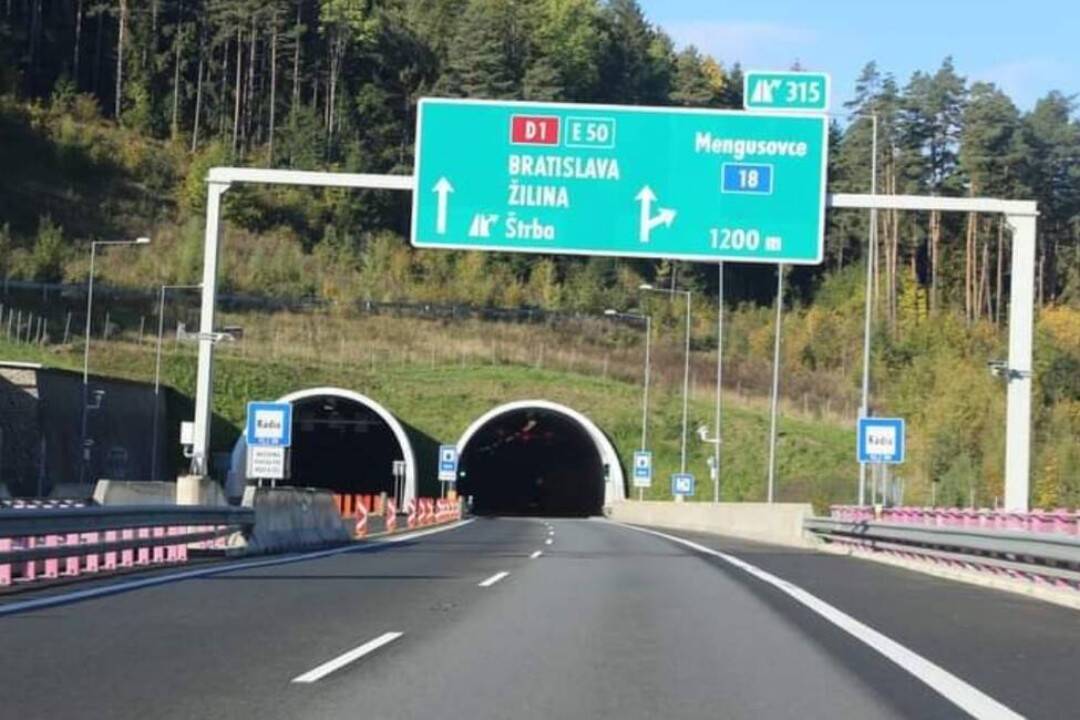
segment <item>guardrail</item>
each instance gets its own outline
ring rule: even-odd
[[[233,533],[246,530],[254,524],[255,513],[251,508],[149,505],[109,507],[70,507],[0,510],[0,586],[134,567],[187,562],[189,549],[224,549],[226,538]]]
[[[983,508],[948,508],[907,506],[889,507],[835,505],[830,507],[830,514],[833,519],[852,521],[872,521],[940,527],[957,527],[1044,533],[1057,533],[1080,536],[1080,512],[1062,508],[1050,510],[1036,509],[1029,512],[1016,512]]]
[[[1080,538],[1064,533],[1025,532],[967,527],[933,527],[899,523],[814,517],[804,520],[804,529],[829,542],[844,544],[857,550],[894,555],[906,559],[916,559],[954,568],[973,570],[1050,585],[1060,589],[1080,590]]]

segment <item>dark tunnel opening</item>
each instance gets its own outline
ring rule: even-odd
[[[338,494],[394,494],[393,462],[404,459],[404,451],[390,426],[373,409],[358,401],[343,397],[324,395],[298,399],[293,402],[293,421],[289,484],[300,486],[328,489]]]
[[[462,452],[459,490],[464,496],[473,496],[473,509],[477,514],[500,515],[586,516],[600,514],[604,500],[605,470],[598,448],[586,429],[575,420],[555,411],[538,408],[526,408],[503,413],[487,421],[468,441]]]

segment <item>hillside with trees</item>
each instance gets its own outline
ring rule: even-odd
[[[692,47],[680,49],[629,0],[4,0],[0,13],[0,276],[14,279],[79,282],[86,277],[87,240],[153,232],[154,254],[109,256],[99,270],[108,283],[143,288],[197,280],[201,261],[203,182],[207,168],[222,164],[382,173],[411,173],[416,101],[426,95],[725,108],[741,108],[742,69],[722,64]],[[994,84],[968,81],[947,57],[938,68],[899,78],[869,61],[832,129],[829,186],[833,192],[870,191],[871,115],[878,116],[878,192],[1028,198],[1038,201],[1035,504],[1080,505],[1080,125],[1073,96],[1053,91],[1024,111]],[[228,195],[225,288],[287,297],[314,296],[343,308],[361,299],[593,312],[639,305],[638,285],[645,281],[695,289],[695,347],[703,353],[715,345],[716,266],[702,264],[416,251],[407,245],[408,198],[402,194],[248,187]],[[993,502],[1002,488],[1004,387],[985,371],[985,362],[1005,356],[1011,232],[997,217],[881,212],[874,260],[874,411],[904,414],[914,430],[907,478],[918,503],[933,480],[947,502]],[[784,390],[789,398],[837,407],[857,397],[868,222],[865,212],[830,213],[823,265],[792,269],[784,325]],[[725,276],[726,305],[731,309],[726,361],[743,389],[767,393],[775,269],[729,263]],[[677,333],[678,309],[656,301],[652,308],[671,333]]]

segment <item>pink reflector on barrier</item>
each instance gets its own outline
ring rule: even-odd
[[[12,569],[10,564],[0,564],[0,586],[9,586],[12,581]],[[8,538],[0,538],[0,552],[8,552],[12,550],[12,540]]]
[[[79,576],[81,567],[81,556],[77,554],[73,554],[65,557],[65,566],[64,575],[69,576]],[[79,534],[66,534],[64,545],[70,548],[72,553],[77,553],[80,542]]]

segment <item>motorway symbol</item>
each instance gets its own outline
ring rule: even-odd
[[[249,402],[247,406],[247,414],[245,439],[248,446],[286,447],[291,446],[292,412],[291,403],[261,402]]]
[[[445,482],[455,482],[457,478],[458,460],[458,454],[456,446],[452,445],[441,445],[439,451],[438,480]]]
[[[691,473],[676,473],[671,476],[671,493],[675,496],[693,496],[695,492],[695,476]]]
[[[818,264],[823,255],[828,126],[824,115],[691,109],[423,98],[418,111],[415,177],[420,192],[413,193],[411,241],[415,247],[432,248],[766,263]]]
[[[659,208],[658,215],[652,216],[652,205],[658,198],[647,184],[635,197],[640,205],[639,237],[640,243],[648,243],[652,229],[662,225],[670,228],[677,214],[674,210],[667,208]]]
[[[905,421],[900,418],[886,418],[870,417],[858,419],[857,438],[857,458],[860,463],[874,463],[897,464],[904,462],[905,456],[905,436],[906,430]]]
[[[633,483],[635,487],[650,487],[652,480],[652,453],[648,451],[640,450],[634,453]]]
[[[771,110],[817,112],[823,113],[828,110],[830,82],[829,75],[824,73],[749,71],[744,75],[744,107],[748,110]]]

